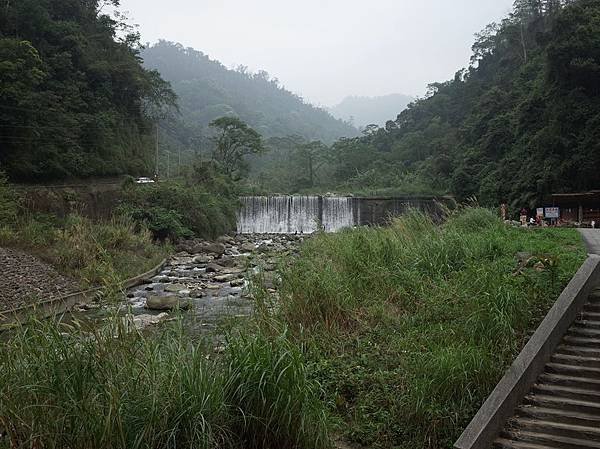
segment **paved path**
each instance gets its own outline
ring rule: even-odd
[[[600,255],[600,229],[579,229],[579,231],[582,235],[588,249],[588,253],[592,254],[596,254]]]

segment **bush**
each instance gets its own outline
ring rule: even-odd
[[[175,182],[166,182],[151,185],[135,186],[125,190],[123,203],[120,208],[120,212],[130,216],[153,231],[155,238],[160,239],[168,238],[174,240],[189,237],[193,234],[208,238],[213,238],[231,231],[235,229],[236,222],[237,198],[229,192],[222,194],[209,192],[200,186],[188,186]]]

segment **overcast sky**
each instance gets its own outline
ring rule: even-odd
[[[508,14],[514,0],[169,0],[121,0],[121,10],[127,12],[132,23],[138,24],[144,42],[154,42],[161,38],[174,41],[201,51],[231,67],[243,64],[253,71],[262,69],[277,77],[285,87],[314,103],[327,106],[336,104],[349,95],[377,96],[392,93],[402,93],[415,96],[424,94],[428,83],[450,79],[457,70],[468,65],[473,35],[490,22],[497,21]]]

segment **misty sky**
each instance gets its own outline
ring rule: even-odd
[[[162,38],[196,48],[228,66],[246,65],[253,71],[264,69],[277,78],[290,90],[319,105],[334,105],[349,95],[377,96],[392,93],[402,93],[415,96],[425,94],[427,83],[448,80],[460,68],[468,64],[473,35],[490,22],[499,20],[508,14],[514,0],[234,0],[121,0],[121,10],[128,12],[131,22],[138,25],[144,42],[154,42]]]

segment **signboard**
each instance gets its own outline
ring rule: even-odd
[[[545,217],[551,219],[556,219],[560,218],[560,211],[559,207],[546,207],[545,210]]]
[[[543,218],[544,216],[544,208],[537,208],[536,211],[536,217],[540,217]]]

